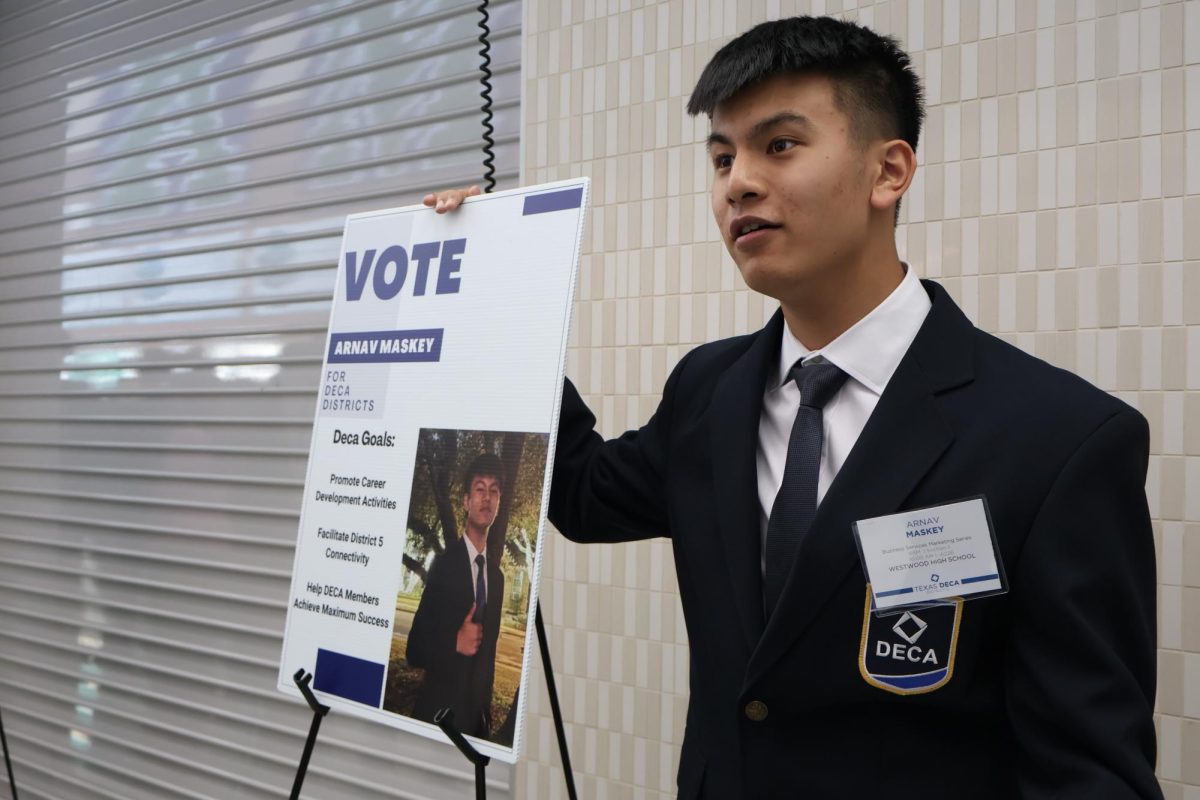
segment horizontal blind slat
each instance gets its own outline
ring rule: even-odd
[[[361,210],[370,207],[368,200],[394,205],[398,195],[397,187],[390,187],[386,189],[333,196],[311,202],[261,207],[249,212],[238,213],[230,212],[193,219],[186,222],[189,227],[217,226],[224,223],[243,222],[248,219],[276,214],[282,211],[301,211],[327,208],[331,205],[353,207]],[[65,238],[52,241],[43,241],[36,245],[26,244],[16,244],[5,249],[6,258],[33,253],[49,248],[59,248],[86,243],[103,242],[127,237],[135,232],[141,235],[149,233],[167,233],[178,230],[171,221],[158,224],[144,226],[137,229],[115,231],[89,237]],[[505,145],[515,145],[518,139],[515,135],[496,137],[497,148],[502,151]],[[516,171],[497,170],[497,179],[509,180],[516,177]]]

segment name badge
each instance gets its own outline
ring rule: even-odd
[[[1003,593],[1008,589],[1001,560],[997,555],[995,535],[985,499],[977,497],[952,503],[861,520],[853,526],[856,543],[871,587],[876,614],[931,605],[950,598],[973,598]]]

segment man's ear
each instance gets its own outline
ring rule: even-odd
[[[872,207],[877,210],[884,210],[894,208],[909,187],[914,177],[917,167],[916,155],[911,146],[903,140],[896,139],[880,143],[872,150],[875,160],[876,170],[870,200]]]

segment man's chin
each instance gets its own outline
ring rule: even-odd
[[[748,288],[756,292],[780,301],[795,289],[796,277],[793,270],[769,264],[751,263],[738,265],[744,281]]]

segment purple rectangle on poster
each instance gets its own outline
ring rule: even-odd
[[[523,215],[531,215],[556,211],[579,208],[582,203],[583,187],[578,187],[569,189],[541,194],[529,195],[524,198]]]
[[[316,690],[339,696],[375,708],[379,708],[386,665],[350,656],[326,649],[318,649],[314,679],[314,686]]]
[[[419,330],[404,330],[337,333],[331,334],[327,363],[339,363],[435,362],[439,361],[444,329],[423,329]]]

